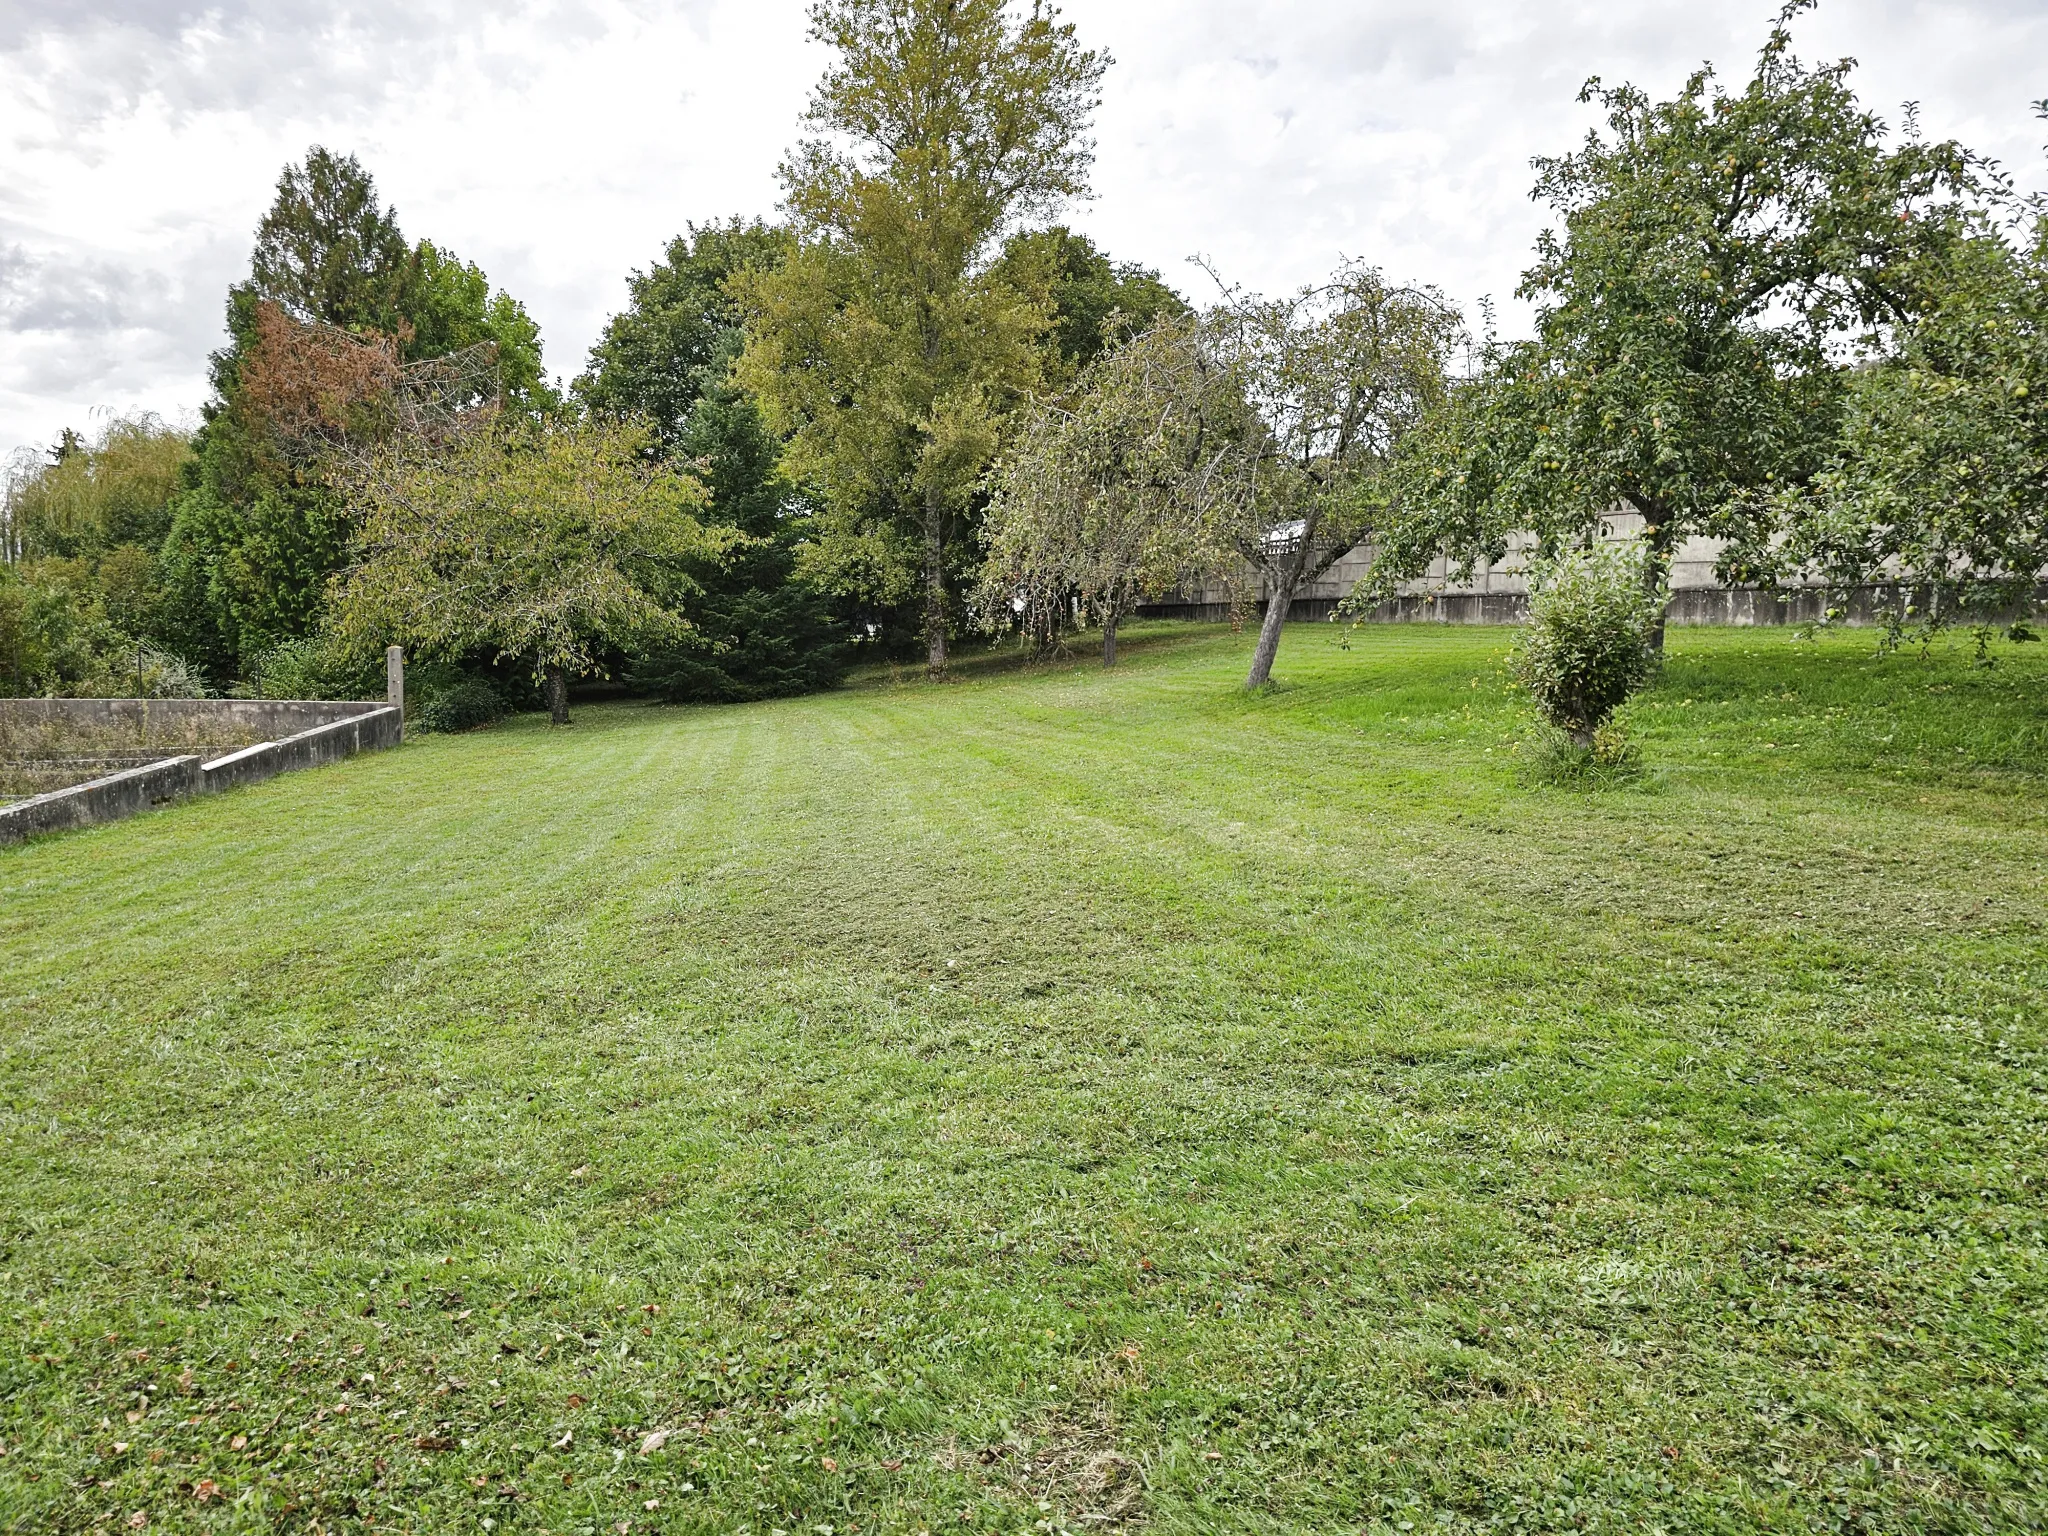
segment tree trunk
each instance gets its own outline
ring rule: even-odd
[[[569,724],[566,674],[560,666],[551,665],[546,670],[546,691],[549,705],[552,726],[565,726]]]
[[[1268,567],[1269,596],[1251,668],[1245,685],[1247,689],[1258,689],[1269,681],[1287,614],[1311,556],[1318,518],[1305,518],[1299,547]]]
[[[1632,503],[1645,519],[1645,534],[1651,550],[1651,557],[1644,565],[1643,577],[1646,593],[1653,595],[1668,578],[1671,561],[1670,513],[1666,507],[1654,502],[1632,499]],[[1659,609],[1651,639],[1652,650],[1661,656],[1664,649],[1668,597],[1666,604]]]
[[[1117,660],[1117,648],[1116,643],[1118,620],[1113,616],[1106,619],[1104,626],[1103,649],[1103,664],[1105,668],[1114,668]]]
[[[948,661],[946,625],[946,598],[944,582],[944,509],[935,490],[927,490],[924,511],[925,579],[926,587],[924,625],[928,651],[928,673],[937,678],[945,672]]]
[[[1259,688],[1269,681],[1281,636],[1281,628],[1292,599],[1292,582],[1280,573],[1275,572],[1251,667],[1245,686],[1248,690]]]

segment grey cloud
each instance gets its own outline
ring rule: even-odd
[[[66,399],[91,394],[107,385],[170,374],[188,376],[203,369],[206,354],[221,343],[223,307],[218,301],[238,258],[224,241],[207,241],[181,254],[168,264],[143,265],[65,248],[36,250],[14,239],[0,245],[0,335],[7,336],[8,382],[13,388]]]
[[[62,265],[31,256],[18,244],[0,251],[0,323],[10,332],[43,331],[93,332],[123,327],[143,305],[137,301],[146,285],[142,272],[97,263],[93,266]]]
[[[175,112],[317,108],[341,118],[370,111],[399,91],[428,88],[437,74],[453,69],[517,89],[531,60],[484,46],[475,6],[448,0],[379,0],[339,7],[308,0],[242,0],[206,6],[162,5],[133,0],[71,5],[59,0],[28,0],[9,9],[0,24],[0,56],[32,57],[59,130],[122,115],[147,97],[159,97]],[[523,30],[550,49],[576,46],[602,37],[608,25],[600,0],[521,0],[490,18],[497,28]],[[686,0],[664,8],[698,18],[709,11],[715,0]]]

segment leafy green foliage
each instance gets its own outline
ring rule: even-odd
[[[2029,241],[2016,241],[1988,222],[1941,254],[1924,285],[1936,297],[1900,334],[1894,354],[1852,376],[1840,449],[1811,486],[1788,492],[1777,501],[1790,535],[1750,556],[1757,567],[1786,569],[1839,588],[1878,581],[1895,585],[1894,620],[1937,624],[1959,618],[2029,611],[2048,563],[2048,215],[2039,215]]]
[[[1047,294],[1051,305],[1050,341],[1058,352],[1061,373],[1072,377],[1108,348],[1141,333],[1162,319],[1189,317],[1193,312],[1183,297],[1161,279],[1156,271],[1133,264],[1114,262],[1086,236],[1058,224],[1043,230],[1020,231],[1006,240],[996,267],[1020,291]]]
[[[1042,652],[1057,637],[1071,602],[1102,628],[1104,665],[1115,664],[1117,629],[1140,603],[1226,569],[1229,549],[1215,535],[1236,523],[1235,504],[1251,497],[1264,433],[1233,372],[1207,348],[1198,323],[1176,315],[1101,354],[1084,372],[1069,404],[1047,404],[1030,414],[997,472],[984,532],[988,554],[976,600],[986,626],[1000,631],[1020,621]]]
[[[1085,133],[1104,63],[1043,7],[1015,16],[1006,0],[821,0],[811,8],[812,35],[833,50],[835,60],[815,92],[805,120],[812,133],[781,166],[786,203],[804,243],[776,270],[744,275],[737,286],[750,320],[737,376],[789,441],[788,472],[822,503],[802,568],[820,584],[867,602],[899,603],[917,593],[929,666],[945,666],[958,535],[971,520],[982,476],[1000,446],[1004,419],[1042,379],[1040,339],[1050,319],[1047,294],[1023,291],[990,256],[1013,224],[1084,190],[1092,151]]]
[[[100,559],[125,546],[153,552],[168,531],[171,502],[191,452],[189,436],[146,414],[111,419],[91,444],[68,431],[47,462],[14,480],[7,488],[6,523],[15,541],[15,558],[31,561],[48,557]]]
[[[1747,523],[1780,487],[1808,482],[1826,463],[1839,429],[1846,378],[1838,356],[1844,337],[1874,334],[1921,312],[1926,256],[1949,243],[1983,179],[1971,157],[1954,143],[1894,142],[1848,86],[1849,61],[1808,69],[1790,51],[1789,21],[1806,3],[1787,4],[1746,87],[1729,94],[1702,68],[1673,99],[1657,102],[1634,86],[1584,88],[1608,118],[1578,153],[1538,162],[1536,194],[1562,218],[1563,231],[1545,231],[1519,291],[1537,307],[1534,339],[1485,347],[1480,373],[1404,454],[1400,501],[1406,514],[1381,543],[1375,594],[1421,571],[1445,547],[1467,572],[1478,558],[1499,559],[1517,528],[1557,541],[1584,536],[1618,506],[1639,512],[1660,559],[1688,534],[1745,535],[1747,547],[1763,541]]]
[[[8,479],[0,528],[13,560],[0,566],[0,675],[12,691],[37,694],[158,695],[178,684],[205,691],[204,676],[161,642],[168,612],[159,551],[191,453],[189,436],[145,415],[113,419],[90,441],[68,430],[46,461],[25,465]]]
[[[431,359],[489,342],[495,348],[497,380],[505,408],[524,413],[556,411],[562,403],[544,373],[539,329],[521,302],[502,290],[494,292],[484,271],[423,239],[413,255],[413,280],[407,289],[405,322],[411,332],[403,351],[411,359]]]
[[[796,548],[808,528],[805,509],[780,469],[781,444],[728,375],[743,344],[742,316],[729,288],[737,273],[774,270],[795,244],[785,230],[736,221],[692,228],[669,244],[664,261],[629,278],[633,305],[610,321],[576,390],[590,409],[649,422],[654,452],[677,463],[688,463],[709,492],[702,519],[746,536],[692,571],[699,590],[690,603],[691,632],[630,661],[631,685],[669,701],[727,702],[797,693],[836,684],[848,664],[845,625],[816,588],[792,580]]]
[[[744,317],[729,288],[733,277],[744,271],[769,272],[780,266],[794,246],[794,236],[780,227],[734,219],[725,224],[694,225],[667,245],[663,260],[628,276],[630,306],[609,320],[574,388],[588,408],[618,416],[638,416],[651,426],[656,450],[664,454],[689,453],[682,443],[701,400],[728,398],[730,368],[744,341]],[[745,514],[736,514],[737,526],[748,526]]]
[[[349,489],[362,521],[357,557],[336,594],[336,631],[355,644],[397,643],[449,661],[477,652],[521,663],[554,682],[595,669],[603,652],[680,635],[689,627],[679,611],[696,587],[687,573],[694,563],[715,559],[734,541],[728,531],[707,531],[696,517],[706,498],[698,481],[664,464],[647,462],[645,433],[627,425],[595,421],[518,424],[506,431],[474,430],[442,453],[423,453],[401,444],[365,463]]]
[[[1529,619],[1512,655],[1514,675],[1531,694],[1544,718],[1583,750],[1595,748],[1597,735],[1618,707],[1655,676],[1658,663],[1658,630],[1668,593],[1656,578],[1654,553],[1642,543],[1599,542],[1534,562],[1530,570]]]
[[[359,641],[351,643],[325,623],[308,636],[278,643],[260,654],[251,665],[247,691],[254,696],[273,699],[359,700],[383,697],[387,681],[386,658],[382,647]],[[413,669],[409,667],[407,698],[409,707],[418,691],[414,686]]]
[[[417,713],[417,725],[424,731],[451,733],[473,730],[503,718],[510,712],[510,706],[497,688],[486,678],[469,674],[456,674],[438,686],[430,686],[424,691]]]

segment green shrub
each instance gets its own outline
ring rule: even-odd
[[[386,689],[383,653],[349,645],[329,633],[318,632],[308,637],[281,642],[264,651],[250,666],[250,691],[259,697],[275,699],[354,700],[382,698]]]
[[[1513,655],[1514,674],[1532,695],[1542,716],[1583,753],[1596,753],[1599,733],[1617,707],[1654,677],[1660,658],[1660,625],[1669,590],[1648,580],[1650,551],[1640,544],[1599,544],[1539,562],[1532,569],[1528,626]]]
[[[142,696],[156,698],[194,699],[214,697],[214,690],[203,671],[183,657],[144,642],[137,649]],[[124,676],[120,681],[125,687],[127,680]]]
[[[475,676],[459,676],[446,683],[431,687],[421,698],[416,715],[416,724],[422,731],[451,733],[475,729],[501,718],[509,712],[507,701],[489,681]]]

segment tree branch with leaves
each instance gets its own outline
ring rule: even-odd
[[[683,607],[694,589],[690,567],[716,557],[742,536],[698,521],[706,494],[693,477],[646,458],[647,433],[632,424],[586,421],[529,423],[471,432],[439,452],[400,442],[359,465],[347,490],[359,524],[357,561],[339,580],[333,616],[342,635],[357,642],[401,643],[451,660],[481,649],[528,665],[545,684],[554,724],[567,724],[566,682],[597,667],[603,650],[676,639],[690,629]]]
[[[1199,322],[1176,315],[1106,352],[1085,371],[1070,402],[1045,404],[1031,414],[993,478],[994,491],[984,524],[988,554],[976,600],[986,626],[998,630],[1019,622],[1045,636],[1073,603],[1102,630],[1104,666],[1116,664],[1118,628],[1140,603],[1215,574],[1227,565],[1231,551],[1215,535],[1236,522],[1235,508],[1251,498],[1265,432],[1228,364],[1209,347]]]
[[[1446,398],[1449,359],[1465,335],[1458,312],[1433,287],[1389,284],[1377,268],[1351,262],[1328,282],[1275,301],[1229,289],[1205,322],[1212,343],[1264,423],[1263,450],[1252,494],[1236,501],[1228,538],[1259,577],[1267,604],[1246,687],[1260,687],[1269,681],[1285,620],[1296,594],[1383,527],[1389,503],[1388,469],[1403,438]]]

